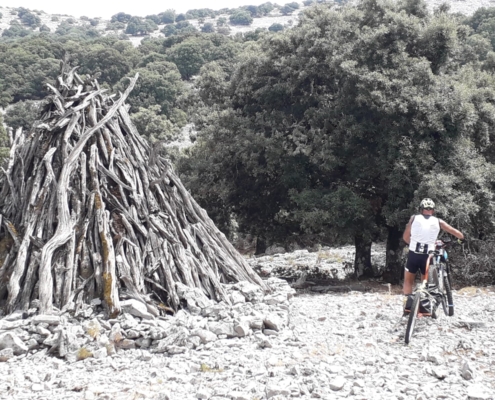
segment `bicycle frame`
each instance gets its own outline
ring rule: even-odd
[[[430,316],[437,319],[437,300],[439,297],[443,308],[446,315],[451,316],[454,314],[454,308],[451,290],[449,280],[449,273],[447,263],[446,265],[448,255],[444,248],[447,243],[439,239],[435,244],[435,250],[429,251],[429,256],[427,260],[425,272],[422,283],[416,287],[407,325],[406,329],[405,340],[407,345],[411,339],[414,331],[416,319],[425,316]],[[420,304],[425,297],[429,300],[431,308],[430,313],[420,313]],[[430,273],[436,287],[436,291],[428,285]]]

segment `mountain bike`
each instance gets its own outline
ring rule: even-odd
[[[430,256],[427,262],[425,276],[423,281],[415,290],[405,334],[405,344],[409,343],[414,331],[416,320],[424,316],[430,316],[435,319],[438,317],[437,310],[438,303],[442,304],[443,309],[445,314],[453,317],[454,311],[450,272],[448,262],[448,255],[445,248],[451,240],[447,238],[443,240],[437,240],[435,244],[435,249],[429,252]]]
[[[441,304],[446,316],[454,316],[454,307],[452,291],[452,280],[450,272],[450,267],[448,263],[448,254],[445,249],[452,241],[448,238],[441,240],[437,240],[435,244],[435,249],[432,253],[432,268],[430,272],[431,282],[432,285],[437,287]]]

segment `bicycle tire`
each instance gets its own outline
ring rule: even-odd
[[[431,283],[434,285],[438,288],[440,288],[438,270],[438,269],[435,264],[433,268],[429,271],[428,282],[430,285]]]
[[[445,265],[446,267],[445,271],[448,278],[449,286],[452,291],[453,285],[452,280],[452,276],[451,272],[450,265],[447,261]]]
[[[446,276],[447,272],[446,270],[447,266],[443,263],[442,264],[444,268],[441,269],[442,272],[439,277],[439,291],[441,295],[441,301],[443,310],[445,315],[449,316],[449,306],[448,308],[449,303],[446,290],[446,282],[448,283],[447,277]]]
[[[414,330],[419,308],[421,296],[421,292],[417,292],[414,296],[413,302],[411,308],[409,317],[406,329],[405,338],[405,344],[409,344],[410,340],[412,337]]]
[[[443,293],[445,289],[444,288],[444,277],[446,276],[447,272],[447,265],[444,263],[442,261],[439,265],[438,272],[439,270],[438,279],[438,288],[441,293]]]
[[[448,312],[445,312],[446,315],[450,316],[450,317],[454,315],[454,307],[452,290],[449,281],[448,277],[444,276],[444,287],[445,295],[447,300],[447,304]]]

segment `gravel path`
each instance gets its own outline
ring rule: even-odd
[[[442,315],[437,321],[426,317],[420,320],[410,346],[404,344],[405,319],[399,319],[402,297],[398,294],[399,288],[392,288],[391,293],[384,285],[378,285],[372,293],[316,294],[300,292],[287,302],[288,319],[286,328],[268,335],[259,332],[243,338],[221,339],[181,354],[172,355],[153,354],[145,350],[122,350],[115,354],[101,359],[90,358],[72,363],[47,355],[45,351],[13,358],[0,364],[0,399],[189,399],[236,400],[338,398],[365,399],[494,399],[495,387],[495,289],[466,288],[455,292],[456,316],[449,318]]]

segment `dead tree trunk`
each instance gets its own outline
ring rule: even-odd
[[[9,313],[17,309],[25,309],[34,298],[40,299],[40,313],[50,313],[54,305],[59,308],[73,308],[98,296],[104,301],[110,317],[118,314],[120,293],[126,289],[143,300],[176,310],[181,306],[176,287],[177,282],[202,289],[211,299],[229,301],[221,284],[246,280],[267,289],[263,282],[236,251],[185,189],[168,161],[160,156],[137,132],[127,112],[125,101],[139,76],[132,78],[126,91],[117,100],[100,89],[97,80],[84,79],[64,64],[57,88],[48,85],[52,92],[40,123],[27,135],[18,130],[13,140],[9,162],[0,179],[0,298]]]

